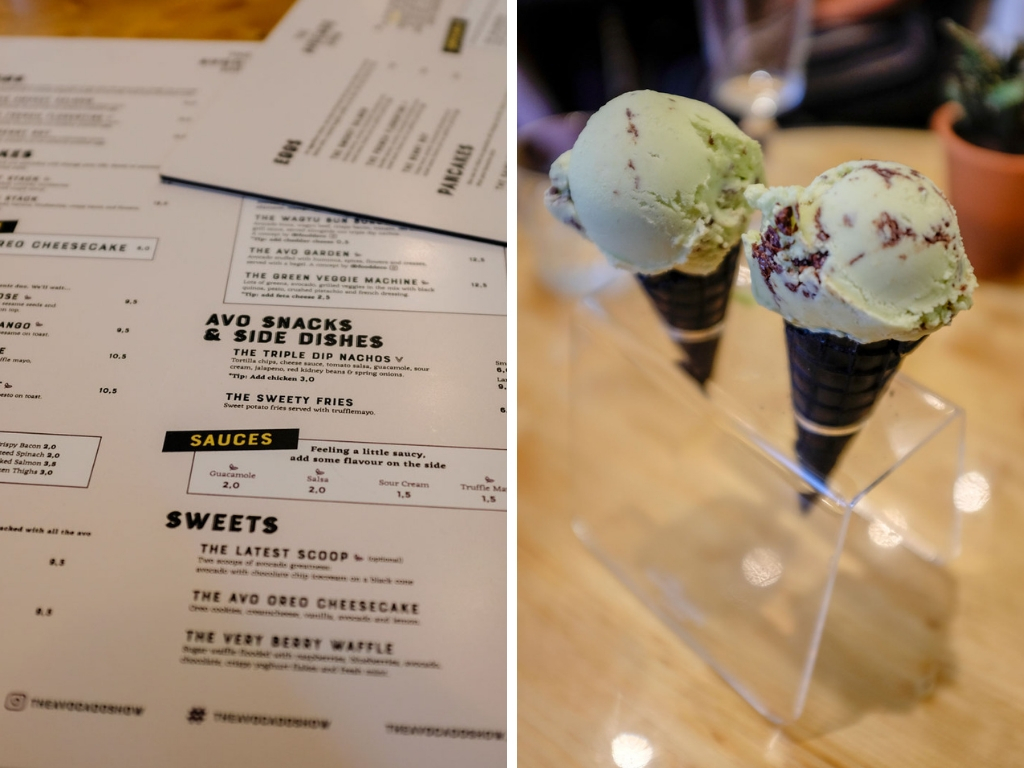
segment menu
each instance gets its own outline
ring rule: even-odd
[[[158,166],[218,94],[242,75],[255,49],[247,43],[6,38],[0,46],[0,628],[0,763],[6,768],[145,766],[504,766],[506,644],[505,251],[500,246],[338,214],[160,183]]]
[[[502,243],[506,242],[506,3],[498,0],[299,0],[268,38],[246,70],[216,102],[161,167],[165,178],[372,217]]]

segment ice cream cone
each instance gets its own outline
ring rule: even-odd
[[[685,354],[681,365],[702,387],[711,375],[719,341],[723,328],[730,292],[735,276],[740,250],[738,244],[728,254],[716,270],[708,275],[696,275],[674,270],[655,275],[638,274],[637,278],[668,327],[670,334]]]
[[[887,340],[863,343],[824,331],[811,331],[787,322],[785,328],[790,370],[792,400],[797,427],[796,453],[801,463],[821,479],[826,479],[835,466],[847,444],[858,432],[896,372],[903,358],[919,345],[922,339],[911,341]]]
[[[910,167],[887,161],[863,160],[846,162],[817,176],[807,187],[749,186],[744,195],[762,212],[761,231],[742,236],[755,301],[785,318],[790,365],[792,401],[797,427],[796,455],[818,487],[830,474],[888,386],[903,358],[931,333],[951,323],[958,313],[969,308],[977,282],[963,248],[954,210],[934,183]],[[806,510],[816,494],[803,494],[802,507]]]
[[[681,366],[702,386],[711,374],[739,253],[737,247],[753,211],[744,190],[765,178],[761,146],[739,129],[726,115],[704,102],[651,91],[634,91],[617,96],[596,112],[590,119],[571,150],[556,158],[549,171],[551,185],[545,193],[545,203],[555,217],[576,229],[596,245],[613,266],[632,272],[647,292],[685,356]]]

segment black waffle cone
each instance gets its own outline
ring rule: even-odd
[[[712,328],[724,320],[741,250],[737,244],[726,256],[718,269],[708,275],[693,275],[674,270],[655,275],[638,274],[637,278],[661,316],[670,327],[683,331],[701,331]],[[698,341],[677,341],[684,354],[683,368],[702,386],[711,374],[720,337],[716,335],[710,338]]]
[[[864,343],[822,331],[809,331],[786,322],[786,336],[790,369],[792,404],[798,418],[797,456],[803,464],[824,480],[830,474],[847,444],[857,432],[837,435],[821,434],[830,429],[851,427],[864,421],[894,376],[903,358],[920,344],[921,339],[910,342],[892,340]]]

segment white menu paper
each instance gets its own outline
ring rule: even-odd
[[[496,766],[505,764],[505,253],[498,246],[334,214],[160,183],[157,166],[219,90],[238,78],[255,47],[239,43],[8,38],[0,40],[0,683],[0,765],[12,768],[240,766]]]
[[[161,168],[165,178],[388,220],[503,243],[506,239],[506,12],[503,0],[299,0],[268,38],[238,81],[225,91]]]

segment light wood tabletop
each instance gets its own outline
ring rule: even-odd
[[[147,2],[127,0],[5,0],[0,5],[0,35],[169,38],[176,39],[213,39],[262,40],[276,24],[295,0],[221,0],[217,2],[204,2],[200,0],[154,0]]]
[[[518,280],[518,574],[519,762],[524,768],[647,765],[659,768],[701,766],[1012,766],[1024,763],[1024,590],[1024,395],[1024,278],[980,284],[973,306],[906,359],[902,371],[967,411],[965,470],[978,473],[990,490],[990,499],[978,511],[964,515],[962,554],[946,566],[929,566],[931,585],[925,592],[902,595],[900,582],[868,569],[838,577],[804,716],[783,728],[766,721],[631,593],[574,535],[572,521],[577,514],[570,463],[570,320],[575,298],[552,289],[547,264],[553,253],[569,262],[585,263],[592,248],[567,227],[554,226],[539,201],[546,178],[520,168]],[[767,176],[770,184],[805,184],[822,171],[847,159],[871,158],[901,161],[946,185],[945,161],[938,140],[928,132],[887,129],[820,128],[780,131],[766,145]],[[615,737],[633,739],[634,749],[612,757]],[[864,621],[874,624],[875,646],[859,643]],[[903,622],[901,614],[922,618],[920,623]],[[861,602],[859,613],[842,609]]]

